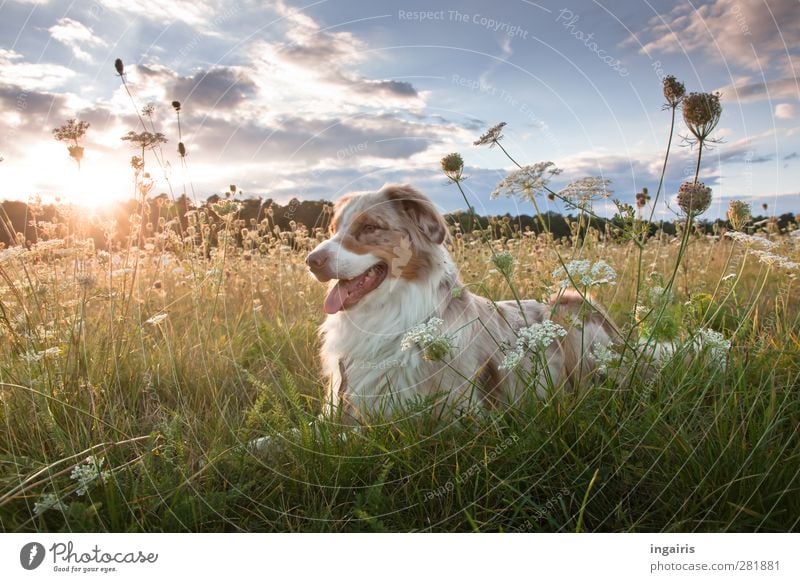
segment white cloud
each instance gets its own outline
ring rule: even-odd
[[[64,44],[72,50],[76,58],[88,62],[92,62],[93,60],[90,54],[82,48],[91,46],[96,47],[106,46],[106,43],[88,27],[80,22],[69,18],[62,18],[54,25],[48,29],[51,34],[52,38]]]
[[[713,0],[707,4],[697,6],[690,2],[677,4],[669,13],[658,15],[650,19],[648,29],[640,35],[643,46],[642,51],[655,57],[660,53],[684,53],[701,52],[721,62],[731,61],[735,64],[756,71],[773,65],[784,66],[790,49],[800,44],[800,27],[796,26],[798,16],[796,0],[773,0],[761,2],[742,2],[738,0]]]
[[[23,91],[50,90],[61,86],[75,75],[74,71],[59,65],[43,63],[32,63],[24,62],[22,55],[12,50],[0,49],[0,84],[12,85],[18,87]]]
[[[793,119],[796,115],[796,109],[793,104],[785,103],[780,103],[775,108],[775,117],[779,119]]]

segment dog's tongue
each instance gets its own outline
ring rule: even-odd
[[[360,298],[358,291],[358,284],[364,279],[364,275],[348,280],[340,280],[332,287],[327,296],[324,303],[324,309],[327,314],[332,315],[340,311],[346,306],[351,305]]]

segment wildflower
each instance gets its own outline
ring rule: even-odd
[[[157,314],[145,321],[145,324],[156,326],[163,322],[163,321],[167,319],[168,315],[169,314],[163,313]]]
[[[552,276],[558,281],[561,288],[565,289],[571,286],[588,287],[614,283],[616,276],[614,269],[606,262],[602,260],[592,264],[587,260],[574,260],[561,267],[552,272]]]
[[[688,181],[681,184],[677,197],[678,206],[688,215],[695,216],[703,213],[709,208],[711,201],[711,188],[706,186],[701,182],[696,182]]]
[[[23,255],[27,251],[21,246],[14,246],[0,250],[0,263],[6,262]]]
[[[544,191],[547,187],[552,176],[560,174],[561,170],[556,167],[553,162],[540,162],[533,165],[528,165],[509,173],[495,188],[490,195],[493,200],[502,194],[508,197],[520,196],[531,201],[535,195]]]
[[[441,361],[450,351],[453,347],[453,337],[442,334],[441,329],[444,323],[442,319],[435,317],[431,317],[426,323],[422,323],[415,326],[402,338],[401,345],[401,350],[405,351],[410,349],[416,344],[423,350],[423,358],[433,361]]]
[[[731,341],[727,339],[719,332],[709,329],[699,329],[696,338],[698,344],[698,348],[706,351],[712,361],[720,362],[725,360],[731,348]]]
[[[527,351],[542,352],[556,340],[567,335],[567,331],[561,326],[550,320],[546,320],[528,327],[521,328],[517,333],[517,338],[515,347],[507,353],[499,367],[501,369],[513,369],[517,367],[523,359]]]
[[[669,107],[674,108],[682,101],[686,93],[684,84],[678,81],[674,75],[668,75],[663,80],[663,93]]]
[[[130,142],[132,146],[138,149],[152,149],[163,143],[167,143],[167,140],[163,133],[158,132],[154,133],[146,131],[138,133],[130,131],[120,139],[122,140]]]
[[[124,68],[123,61],[119,58],[117,58],[114,63],[115,69],[120,77],[121,76],[122,76],[124,72]]]
[[[77,481],[78,487],[76,490],[77,495],[82,496],[86,494],[92,483],[99,479],[105,483],[110,475],[110,471],[101,469],[106,459],[90,456],[80,465],[76,465],[69,476],[72,480]]]
[[[740,242],[749,246],[756,245],[768,250],[775,248],[778,244],[761,236],[753,235],[749,235],[741,232],[731,231],[726,231],[725,236],[736,242]]]
[[[171,102],[172,107],[174,108],[176,112],[180,112],[181,108],[181,103],[178,101],[176,100]]]
[[[42,495],[42,496],[38,502],[35,502],[34,507],[34,514],[39,515],[51,509],[55,509],[64,512],[68,507],[62,502],[58,496],[52,493]]]
[[[717,125],[720,119],[721,113],[720,97],[719,93],[691,93],[683,100],[683,114],[684,120],[688,128],[698,141],[704,142]]]
[[[750,252],[755,255],[761,263],[770,266],[776,266],[788,270],[792,270],[800,268],[800,264],[791,260],[784,256],[762,250],[754,250]]]
[[[510,279],[513,272],[514,260],[513,255],[507,251],[505,251],[494,254],[492,258],[493,263],[499,272],[503,274],[506,279]]]
[[[489,144],[490,148],[497,144],[502,137],[502,130],[507,125],[506,122],[501,122],[492,127],[475,141],[472,145],[480,146]]]
[[[442,170],[450,181],[456,182],[461,179],[464,165],[463,159],[461,155],[457,153],[452,153],[442,158],[441,163]]]
[[[727,216],[730,223],[733,229],[738,231],[750,221],[752,217],[750,206],[745,202],[737,200],[732,200],[729,205]]]
[[[594,358],[597,364],[597,371],[602,374],[607,373],[609,366],[616,362],[617,358],[617,354],[606,345],[598,341],[593,343],[590,353]]]
[[[558,193],[564,198],[575,201],[586,201],[601,198],[608,198],[613,191],[607,190],[611,180],[598,177],[584,177],[570,183]]]
[[[227,217],[231,218],[241,210],[241,203],[233,200],[223,200],[213,204],[212,207],[215,212],[222,217]],[[201,213],[201,223],[203,216]]]
[[[179,142],[178,145],[178,150],[179,154],[182,158],[186,156],[186,150],[185,146],[183,142]]]

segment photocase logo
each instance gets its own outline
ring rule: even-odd
[[[40,566],[45,557],[45,549],[43,545],[37,542],[30,542],[23,546],[20,552],[20,562],[23,568],[27,570],[33,570]]]

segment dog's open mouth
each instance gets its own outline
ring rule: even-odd
[[[330,290],[325,300],[324,307],[326,313],[332,315],[343,309],[352,307],[380,285],[386,277],[388,269],[386,264],[381,262],[374,265],[360,275],[351,279],[341,279]]]

